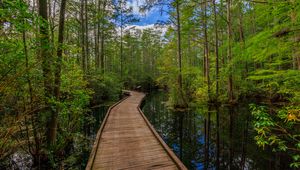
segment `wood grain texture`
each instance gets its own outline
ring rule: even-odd
[[[186,169],[186,168],[167,145],[162,140],[146,118],[139,108],[139,106],[145,95],[144,93],[130,91],[130,96],[110,108],[105,119],[105,121],[102,125],[99,131],[86,169],[88,170],[109,169]]]

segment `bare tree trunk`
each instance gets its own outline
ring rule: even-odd
[[[120,45],[120,57],[121,71],[121,79],[123,79],[123,63],[124,65],[123,60],[123,26],[121,23],[121,33],[120,42],[121,40]]]
[[[37,129],[35,122],[39,115],[38,116],[38,112],[34,112],[32,116],[30,116],[31,123],[33,135],[35,143],[35,148],[34,152],[33,149],[30,149],[30,146],[31,144],[29,139],[29,148],[31,154],[33,155],[34,159],[34,165],[39,165],[40,147],[40,140],[37,134],[38,134]],[[29,66],[28,50],[26,40],[26,32],[24,28],[22,32],[22,37],[24,49],[25,61],[26,70],[28,70]],[[30,100],[29,101],[29,109],[32,110],[33,102],[33,89],[29,73],[27,73],[26,78],[27,80]],[[27,130],[28,132],[28,129]]]
[[[229,70],[228,81],[228,92],[229,102],[233,102],[234,98],[233,93],[233,83],[232,68],[231,64],[232,56],[232,51],[231,47],[232,41],[232,31],[231,14],[231,0],[227,0],[227,23],[228,45],[227,53],[228,57]]]
[[[85,47],[86,45],[85,49],[86,55],[85,53],[86,61],[86,70],[88,71],[90,67],[90,63],[89,48],[89,37],[88,22],[88,5],[87,0],[85,0],[85,24],[84,23],[85,27],[85,32],[86,30],[85,37]]]
[[[216,4],[216,0],[213,0],[214,15],[215,33],[215,54],[216,60],[215,58],[216,66],[215,65],[216,72],[216,101],[218,101],[219,89],[219,41],[218,28],[217,13]]]
[[[105,28],[102,28],[101,33],[101,47],[100,58],[101,72],[104,73],[105,71],[105,62],[104,64],[105,60],[105,55],[103,54],[105,54],[104,50],[105,50],[104,42],[105,38],[104,31],[103,29]]]
[[[208,91],[208,100],[210,100],[211,99],[210,94],[211,93],[210,90],[210,75],[209,71],[210,67],[209,62],[209,50],[208,43],[207,26],[207,1],[205,0],[204,5],[204,12],[203,19],[204,35],[204,50],[205,66],[205,80],[207,85]]]
[[[240,41],[242,48],[242,53],[244,53],[245,45],[244,29],[243,28],[243,6],[242,2],[238,2],[239,6],[239,31]],[[245,67],[245,71],[243,77],[243,78],[247,77],[248,73],[248,65],[247,61],[248,60],[244,61]]]
[[[182,71],[182,57],[181,40],[181,31],[180,8],[180,0],[176,0],[176,12],[177,30],[177,53],[178,61],[179,73],[178,77],[179,93],[181,98],[180,101],[179,105],[181,105],[182,106],[187,104],[184,97],[183,92]]]
[[[99,48],[100,32],[100,6],[101,2],[102,1],[98,0],[96,17],[97,23],[95,25],[94,32],[95,48],[94,54],[95,56],[95,69],[98,70],[100,66],[99,52]]]
[[[85,38],[85,34],[86,30],[85,32],[84,17],[84,1],[81,1],[80,17],[81,23],[81,39],[82,55],[82,59],[81,57],[82,63],[82,68],[84,73],[86,73],[87,68],[86,67],[86,53]]]
[[[191,42],[191,31],[188,31],[188,56],[187,54],[188,58],[187,60],[188,66],[192,66],[192,57],[191,53],[192,55]]]
[[[104,56],[105,52],[104,39],[105,41],[104,26],[104,18],[106,14],[106,10],[107,0],[104,0],[102,8],[101,23],[101,32],[100,34],[101,38],[100,47],[101,45],[100,58],[101,72],[104,73],[105,69]]]

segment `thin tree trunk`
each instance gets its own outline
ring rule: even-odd
[[[104,0],[102,9],[101,22],[101,35],[100,33],[101,38],[100,47],[101,45],[100,58],[101,72],[104,73],[105,71],[105,65],[104,61],[105,63],[104,59],[105,55],[104,56],[105,52],[105,47],[104,42],[105,38],[104,29],[104,18],[106,14],[106,8],[107,0]]]
[[[104,49],[105,51],[105,47],[104,43],[105,37],[103,28],[102,27],[101,34],[101,47],[100,58],[101,72],[104,73],[105,71],[105,62],[104,64],[105,60],[105,56],[104,53],[105,55]]]
[[[207,86],[208,90],[207,88],[208,96],[208,97],[209,102],[211,98],[210,97],[210,77],[209,68],[210,70],[209,61],[209,50],[208,43],[207,26],[207,1],[205,0],[204,5],[204,12],[203,19],[204,35],[204,50],[205,66],[205,79]]]
[[[28,52],[26,40],[26,33],[24,29],[22,32],[23,48],[24,48],[25,62],[26,70],[28,70],[29,66]],[[29,94],[30,96],[30,105],[32,104],[33,100],[33,91],[32,84],[30,78],[29,73],[27,73],[26,77],[28,85]]]
[[[33,134],[34,139],[35,143],[35,149],[33,152],[30,148],[30,153],[33,155],[34,159],[34,165],[39,165],[40,146],[39,143],[40,140],[37,134],[38,134],[36,124],[35,126],[35,121],[38,117],[38,112],[36,112],[30,117]],[[22,36],[24,51],[25,58],[25,62],[26,70],[28,70],[29,66],[29,61],[27,45],[26,40],[26,33],[25,28],[22,32]],[[28,72],[26,76],[30,98],[30,104],[29,102],[30,109],[29,107],[30,111],[32,109],[33,101],[33,90],[31,80]],[[30,146],[30,142],[29,140],[29,144]]]
[[[121,20],[121,30],[120,45],[120,57],[121,71],[121,79],[123,79],[123,24]]]
[[[85,46],[86,48],[85,43],[85,34],[86,30],[85,32],[84,19],[84,1],[81,1],[80,19],[81,21],[81,39],[82,55],[82,68],[84,73],[86,73],[86,50]]]
[[[94,33],[95,49],[94,53],[95,59],[95,69],[98,70],[100,66],[100,62],[99,59],[100,61],[99,57],[100,59],[99,52],[99,48],[100,32],[100,6],[101,2],[102,1],[98,0],[97,8],[96,19],[97,23],[95,23]]]
[[[88,32],[89,34],[88,21],[88,5],[87,0],[85,0],[85,24],[84,23],[85,27],[85,49],[86,55],[85,53],[86,61],[86,70],[88,71],[90,67],[90,63],[89,48],[89,39],[88,39],[89,37]]]
[[[243,6],[242,2],[238,2],[239,6],[239,31],[240,41],[242,49],[242,53],[244,53],[245,45],[244,29],[243,28],[243,8],[242,4]],[[243,77],[243,78],[247,77],[248,73],[248,64],[247,59],[245,62],[244,60],[245,67],[245,71]]]
[[[121,69],[120,67],[121,75],[121,79],[123,79],[123,63],[124,65],[123,60],[123,0],[120,1],[121,5],[120,3],[121,16],[120,20],[121,24],[121,30],[120,45],[120,65]]]
[[[231,47],[232,41],[232,33],[231,12],[231,0],[227,0],[227,25],[228,43],[228,47],[227,51],[228,59],[229,68],[228,83],[228,92],[229,102],[233,102],[234,98],[233,93],[233,83],[232,68],[231,64],[232,56],[232,51]]]
[[[180,101],[179,106],[183,106],[186,105],[187,101],[186,103],[183,93],[183,89],[182,70],[182,57],[181,40],[181,31],[180,8],[180,0],[176,0],[176,12],[177,30],[177,53],[178,61],[179,73],[178,78],[179,92],[181,99],[179,99]]]
[[[215,33],[215,55],[216,59],[215,59],[216,64],[215,69],[216,67],[216,101],[218,101],[219,91],[219,41],[218,30],[217,13],[216,4],[216,0],[213,0],[214,15]]]

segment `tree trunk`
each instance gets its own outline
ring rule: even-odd
[[[54,91],[54,96],[58,102],[60,100],[60,96],[61,76],[62,58],[63,46],[64,32],[65,12],[66,0],[61,0],[60,14],[59,23],[58,43],[57,52],[57,58],[55,66],[55,72]],[[57,134],[58,114],[60,110],[59,106],[56,106],[56,111],[52,113],[50,124],[51,127],[49,132],[53,139],[52,139],[51,143],[55,143]]]
[[[177,30],[177,53],[178,61],[179,73],[178,78],[179,92],[181,99],[178,99],[181,101],[178,104],[181,106],[187,105],[186,104],[183,93],[183,89],[182,70],[182,57],[181,40],[181,31],[180,8],[180,0],[176,0],[176,12]]]
[[[120,65],[121,69],[120,67],[121,75],[121,81],[123,78],[123,10],[122,3],[123,3],[121,0],[120,4],[121,3],[120,5],[121,9],[121,16],[120,20],[121,24],[121,30],[120,45]]]
[[[208,100],[210,100],[210,77],[209,68],[210,70],[209,61],[209,50],[208,43],[207,26],[207,1],[205,0],[204,5],[204,11],[203,20],[204,36],[204,50],[205,66],[205,79],[207,86],[208,90],[207,88],[208,96]]]
[[[40,140],[37,134],[38,134],[37,129],[35,122],[39,115],[38,112],[34,112],[32,116],[30,116],[31,123],[33,135],[35,143],[35,150],[30,149],[31,148],[29,145],[29,148],[31,155],[33,155],[34,159],[34,165],[39,165],[39,158],[38,160],[40,153]],[[23,27],[22,35],[23,45],[24,49],[25,61],[26,70],[29,70],[29,63],[28,50],[26,40],[26,32],[24,28]],[[33,90],[31,81],[29,73],[29,71],[26,76],[27,81],[28,85],[29,95],[29,109],[32,110],[33,100]],[[30,142],[28,139],[29,143],[30,146]],[[28,134],[28,130],[27,128],[27,132]]]
[[[104,57],[105,51],[104,53],[105,48],[104,43],[105,38],[104,29],[104,18],[106,14],[105,10],[107,2],[107,0],[105,0],[103,3],[102,11],[101,20],[101,28],[100,26],[101,30],[100,37],[101,38],[100,45],[101,49],[100,54],[100,60],[101,72],[104,73],[105,69],[104,59],[105,55]],[[99,32],[98,33],[99,35]]]
[[[104,43],[105,35],[104,34],[104,30],[103,29],[105,28],[102,28],[101,33],[101,46],[100,44],[101,47],[100,58],[101,72],[104,73],[105,71],[105,66],[104,61],[105,61],[104,59],[105,55],[104,57],[105,51],[104,53],[105,48]]]
[[[243,25],[243,6],[242,2],[238,2],[239,6],[239,32],[240,40],[242,51],[242,53],[244,53],[245,45],[245,39]],[[247,77],[248,73],[248,64],[247,59],[245,62],[244,60],[245,67],[245,71],[243,75],[242,74],[243,79],[247,80],[248,79],[244,79]]]
[[[86,55],[85,53],[86,61],[86,70],[88,71],[90,67],[90,63],[89,50],[89,39],[88,39],[89,37],[88,32],[89,34],[88,25],[88,5],[87,0],[85,0],[85,18],[84,22],[85,21],[84,25],[85,25],[85,49]]]
[[[227,23],[228,45],[227,53],[228,57],[229,70],[228,81],[228,94],[229,102],[233,102],[234,98],[233,93],[233,83],[232,68],[231,64],[232,56],[232,51],[231,47],[232,41],[232,33],[231,12],[231,0],[227,0]]]
[[[95,25],[94,32],[95,48],[94,54],[95,58],[95,69],[98,70],[100,66],[100,62],[99,59],[100,61],[99,57],[100,59],[99,52],[99,48],[100,32],[100,6],[101,2],[102,1],[98,0],[96,17],[96,21],[97,21]],[[96,6],[96,1],[95,4]]]
[[[214,15],[215,33],[215,54],[216,60],[215,58],[216,62],[215,60],[216,67],[215,65],[216,73],[216,101],[218,101],[219,89],[219,41],[218,30],[217,13],[216,4],[216,0],[213,0]]]
[[[53,58],[50,47],[49,34],[49,29],[47,9],[47,1],[45,0],[39,0],[39,14],[41,18],[40,23],[40,54],[42,61],[42,66],[44,82],[45,103],[47,107],[47,111],[52,115],[54,111],[53,110],[51,106],[51,103],[49,103],[49,99],[51,99],[53,95],[53,90],[52,86],[53,84],[52,71],[51,67],[53,62]],[[52,129],[51,123],[48,118],[47,139],[48,145],[54,143],[55,139],[55,137],[51,132],[51,127]]]
[[[86,67],[86,50],[85,46],[86,48],[85,43],[85,34],[86,30],[85,32],[84,17],[84,1],[81,1],[80,17],[81,23],[81,39],[82,55],[82,59],[81,57],[82,63],[82,68],[84,73],[86,73],[87,68]]]

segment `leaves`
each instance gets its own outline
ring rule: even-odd
[[[299,131],[294,127],[297,127],[295,122],[300,122],[297,116],[299,116],[299,109],[295,109],[295,107],[288,107],[280,109],[276,115],[272,115],[267,112],[267,106],[258,106],[254,104],[249,105],[251,112],[255,119],[254,123],[254,127],[257,133],[255,139],[258,145],[264,148],[268,145],[272,147],[275,152],[279,151],[286,152],[293,158],[294,162],[289,166],[294,167],[299,166],[298,161],[300,157],[299,153],[300,151],[300,138]]]

